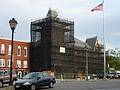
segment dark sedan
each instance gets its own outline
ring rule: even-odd
[[[19,89],[32,90],[36,90],[36,89],[41,87],[44,86],[49,86],[49,88],[52,88],[56,81],[54,77],[50,76],[48,73],[44,72],[32,72],[28,74],[21,79],[18,80],[13,83],[13,84],[15,88],[15,90]]]

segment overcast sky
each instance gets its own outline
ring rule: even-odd
[[[51,8],[57,10],[58,14],[59,12],[59,17],[66,18],[64,19],[74,20],[75,26],[74,25],[75,36],[79,39],[83,41],[87,38],[98,36],[98,37],[101,43],[103,40],[103,22],[102,15],[103,13],[100,11],[91,12],[91,9],[98,5],[98,4],[102,3],[102,0],[0,0],[0,38],[2,38],[2,37],[11,39],[11,30],[8,23],[11,18],[14,17],[17,19],[18,23],[18,24],[15,30],[15,39],[18,40],[30,41],[30,22],[33,20],[39,19],[40,18],[45,17],[50,7]],[[104,0],[104,16],[105,20],[104,19],[105,31],[105,37],[107,48],[120,48],[120,30],[120,0]]]

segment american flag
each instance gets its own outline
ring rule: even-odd
[[[92,9],[91,11],[93,12],[94,11],[103,11],[103,3],[100,4]]]

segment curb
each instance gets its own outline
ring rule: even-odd
[[[4,89],[7,90],[15,90],[14,86],[9,85]]]

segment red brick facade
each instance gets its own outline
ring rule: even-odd
[[[25,73],[29,72],[30,65],[29,64],[30,60],[29,55],[30,49],[29,51],[30,47],[29,49],[30,45],[30,43],[22,41],[18,41],[14,40],[13,43],[13,61],[12,65],[13,63],[13,68],[17,73],[18,74],[22,77]],[[0,39],[0,70],[5,70],[10,68],[10,63],[11,49],[11,40],[7,39]]]

